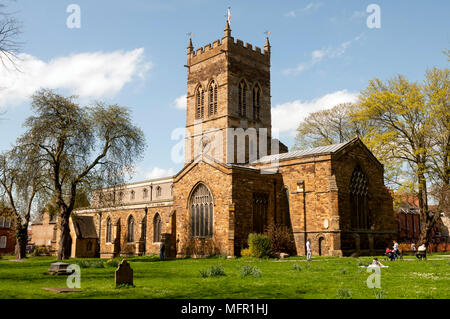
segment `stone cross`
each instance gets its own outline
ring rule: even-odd
[[[129,263],[128,263],[125,258],[119,265],[116,271],[115,272],[115,283],[116,287],[122,284],[134,285],[133,284],[133,269],[131,268]]]

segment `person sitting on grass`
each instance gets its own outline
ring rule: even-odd
[[[382,263],[378,260],[379,259],[375,257],[373,260],[371,265],[369,266],[377,266],[381,268],[381,267],[385,267],[385,266],[381,264]]]
[[[391,250],[388,248],[390,247],[386,248],[385,254],[387,258],[388,256],[389,260],[393,261],[394,259],[394,254],[393,250]]]

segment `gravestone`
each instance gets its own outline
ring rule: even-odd
[[[119,265],[116,271],[115,272],[115,283],[116,287],[123,284],[128,285],[133,285],[133,270],[128,262],[127,262],[125,258]]]
[[[48,274],[55,275],[68,275],[72,274],[73,271],[71,271],[67,269],[69,265],[69,264],[61,262],[56,262],[51,264],[49,270],[48,269]]]

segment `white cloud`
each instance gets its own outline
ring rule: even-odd
[[[329,47],[324,49],[316,50],[312,51],[311,55],[311,59],[309,61],[298,64],[295,68],[287,68],[281,72],[285,75],[297,75],[302,72],[312,67],[320,62],[326,58],[335,58],[340,56],[344,54],[350,45],[354,42],[358,41],[362,38],[363,34],[360,34],[351,40],[343,42],[337,47]]]
[[[154,179],[162,177],[169,177],[174,175],[174,169],[172,168],[167,169],[156,167],[153,168],[153,169],[145,173],[145,178],[148,179]]]
[[[143,80],[147,72],[151,67],[151,63],[144,60],[144,48],[139,48],[131,51],[116,51],[107,53],[101,52],[81,53],[63,57],[58,57],[47,62],[28,54],[20,54],[16,63],[21,72],[13,71],[12,67],[0,69],[0,107],[26,101],[37,90],[41,88],[68,90],[69,94],[77,95],[81,98],[90,98],[111,97],[118,93],[126,83],[130,82],[137,78]]]
[[[303,11],[309,11],[315,9],[317,9],[323,5],[323,3],[321,2],[312,2],[308,3],[303,9],[300,10]]]
[[[297,100],[290,102],[279,104],[272,108],[272,127],[279,130],[280,133],[286,133],[290,135],[294,135],[297,128],[301,121],[311,113],[321,110],[330,108],[338,104],[348,102],[354,102],[357,100],[358,94],[349,92],[346,90],[340,90],[309,101],[305,101]]]
[[[299,14],[304,13],[320,8],[324,4],[321,2],[311,2],[306,5],[306,6],[302,8],[297,10]],[[297,16],[296,10],[291,10],[285,14],[285,17],[296,18]]]
[[[294,10],[292,10],[285,14],[286,17],[291,17],[295,18],[296,16],[296,14]]]
[[[184,110],[186,109],[187,105],[187,95],[185,94],[175,99],[172,105],[177,109]]]

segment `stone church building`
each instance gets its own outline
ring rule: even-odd
[[[107,257],[158,253],[162,242],[166,244],[166,255],[170,257],[201,257],[213,254],[240,255],[241,249],[246,248],[249,232],[264,233],[269,225],[285,225],[289,231],[297,255],[305,255],[305,241],[310,239],[314,255],[332,255],[371,254],[383,252],[395,237],[396,227],[391,196],[384,184],[383,166],[358,138],[342,143],[306,150],[287,152],[286,146],[272,137],[271,120],[270,44],[267,38],[263,50],[233,38],[227,22],[223,38],[196,50],[189,39],[187,50],[187,103],[185,149],[185,165],[176,175],[164,178],[149,180],[96,191],[90,208],[76,211],[71,224],[72,256],[87,256],[95,253],[90,240],[95,239],[96,253],[103,257]]]

